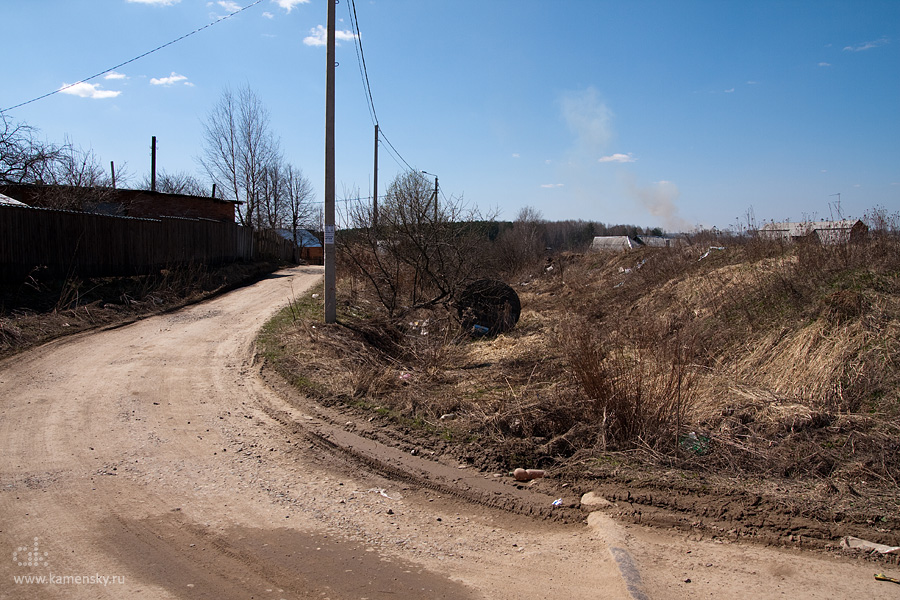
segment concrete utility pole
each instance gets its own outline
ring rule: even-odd
[[[335,246],[334,242],[335,228],[335,68],[336,64],[335,43],[335,4],[337,0],[327,0],[327,43],[326,56],[327,64],[326,87],[326,129],[325,152],[325,193],[324,216],[324,257],[325,277],[324,300],[325,323],[336,323]]]
[[[111,177],[111,184],[113,189],[116,189],[116,181],[115,170],[114,161],[110,161]]]
[[[151,191],[156,192],[156,146],[157,148],[156,140],[156,136],[152,136],[151,147]]]
[[[373,228],[377,229],[378,223],[378,151],[379,131],[379,127],[376,123],[375,128],[374,160],[373,195]]]

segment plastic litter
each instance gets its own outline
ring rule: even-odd
[[[862,550],[876,553],[884,555],[887,554],[900,554],[900,547],[889,546],[865,540],[851,536],[845,536],[841,541],[841,547],[846,550]]]
[[[391,500],[397,500],[398,498],[393,497],[387,494],[386,490],[383,488],[372,488],[368,490],[368,492],[373,493],[377,493],[382,496]]]
[[[561,506],[563,502],[562,498],[559,498],[557,499],[551,503],[553,505],[551,506],[557,507]]]
[[[880,573],[875,575],[875,579],[879,581],[885,581],[892,582],[898,584],[900,584],[900,579],[888,577],[884,573]]]
[[[711,252],[715,250],[717,251],[721,251],[725,250],[725,247],[720,247],[712,246],[708,248],[708,249],[698,260],[698,262],[701,261],[709,256]]]
[[[706,436],[700,435],[695,432],[690,432],[687,434],[679,437],[679,446],[684,450],[686,450],[702,456],[709,452],[709,438]]]

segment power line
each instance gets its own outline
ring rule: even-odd
[[[368,77],[363,49],[356,11],[355,0],[352,0],[347,4],[350,15],[351,27],[354,34],[354,40],[357,53],[358,64],[360,69],[360,73],[367,99],[368,106],[373,123],[373,125],[378,125],[378,121]]]
[[[350,16],[351,26],[355,43],[359,68],[368,107],[373,124],[379,127],[379,139],[383,140],[387,144],[386,148],[394,161],[402,168],[404,167],[410,171],[414,171],[413,167],[407,162],[386,136],[382,127],[379,123],[375,109],[373,97],[367,71],[355,4],[355,0],[351,0],[347,3]]]
[[[4,112],[18,108],[48,97],[80,84],[91,80],[136,61],[185,39],[210,27],[219,23],[261,3],[264,0],[257,0],[250,4],[188,33],[112,67],[71,84],[66,85],[58,89],[7,108],[0,110],[0,112]]]
[[[389,147],[400,161],[402,161],[406,168],[411,171],[415,171],[415,169],[403,158],[383,132],[383,127],[380,127],[380,137],[387,143],[387,147]]]

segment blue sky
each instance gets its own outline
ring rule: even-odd
[[[684,230],[700,226],[730,227],[751,209],[758,221],[832,217],[839,194],[843,216],[859,217],[874,206],[900,211],[900,1],[805,1],[604,1],[354,0],[379,125],[401,156],[413,167],[439,175],[442,192],[512,220],[522,206],[532,206],[550,220],[580,219]],[[202,123],[226,86],[250,86],[266,104],[287,160],[304,169],[321,201],[324,190],[325,48],[315,43],[326,18],[326,0],[264,0],[239,14],[88,83],[9,111],[10,118],[38,127],[45,138],[92,148],[105,164],[126,165],[135,182],[148,173],[150,138],[157,135],[159,169],[199,173]],[[190,32],[253,1],[161,0],[33,0],[0,2],[6,60],[1,65],[0,108],[8,108],[110,68]],[[349,21],[350,0],[337,5],[339,31],[336,141],[338,193],[371,194],[374,128],[366,102]],[[402,168],[382,144],[379,159],[379,193]]]

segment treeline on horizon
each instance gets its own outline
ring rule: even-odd
[[[633,238],[643,236],[654,236],[658,237],[667,235],[665,231],[658,227],[642,227],[630,224],[621,224],[611,225],[600,222],[577,219],[554,221],[537,220],[526,223],[519,221],[508,221],[486,220],[455,223],[455,227],[479,231],[493,243],[507,237],[524,228],[531,229],[533,238],[543,240],[542,244],[546,250],[553,253],[562,252],[579,252],[587,250],[594,238],[598,236],[627,236]],[[344,228],[338,231],[338,236],[351,234],[355,228]],[[317,231],[313,233],[321,238],[321,232]]]

